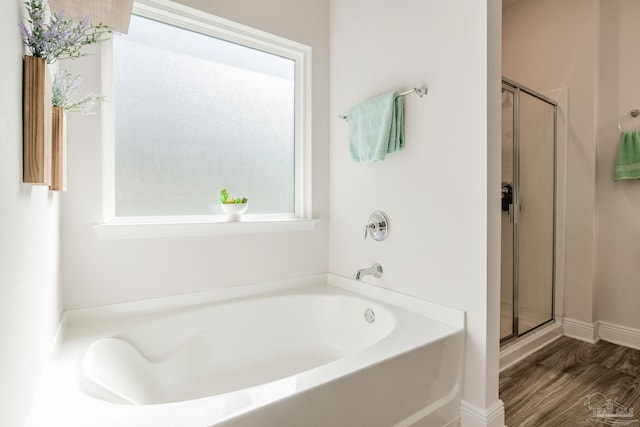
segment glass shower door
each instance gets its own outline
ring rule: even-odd
[[[502,93],[502,177],[501,200],[501,251],[502,255],[501,270],[500,339],[504,340],[514,335],[516,329],[514,311],[514,235],[513,212],[514,164],[514,92],[503,88]]]
[[[500,341],[505,342],[522,335],[553,319],[555,255],[555,168],[556,104],[543,96],[505,79],[502,91],[502,185],[501,306]]]
[[[554,233],[555,145],[555,106],[521,90],[519,101],[519,116],[518,217],[518,324],[517,333],[521,335],[553,318]]]

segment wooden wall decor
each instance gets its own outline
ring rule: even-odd
[[[52,102],[51,95],[51,77],[48,67],[42,58],[31,56],[24,56],[23,65],[23,182],[28,183],[49,185],[51,177],[51,134],[52,128],[51,117],[52,111],[51,106]]]
[[[52,107],[52,154],[51,181],[50,190],[55,191],[66,191],[67,162],[66,149],[66,115],[65,110],[61,107]]]

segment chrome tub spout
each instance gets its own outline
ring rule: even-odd
[[[383,270],[381,265],[377,263],[371,267],[363,269],[358,270],[354,273],[353,278],[357,280],[359,280],[363,277],[370,275],[374,276],[374,277],[378,278],[382,277],[383,273]]]

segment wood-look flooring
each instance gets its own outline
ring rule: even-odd
[[[508,427],[544,426],[555,427],[574,427],[578,426],[601,427],[621,424],[609,424],[589,420],[593,412],[585,402],[588,396],[598,392],[605,396],[597,395],[592,396],[591,408],[598,407],[606,402],[605,398],[634,411],[634,416],[628,418],[631,427],[640,427],[640,351],[602,341],[594,345],[569,338],[563,337],[513,366],[500,373],[500,397],[504,403],[506,423]]]

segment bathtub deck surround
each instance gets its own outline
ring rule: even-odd
[[[240,286],[172,297],[66,312],[62,322],[57,351],[46,373],[29,426],[194,426],[300,426],[312,419],[317,425],[422,426],[454,425],[458,422],[463,373],[464,313],[419,299],[343,277],[328,274],[293,280]]]

